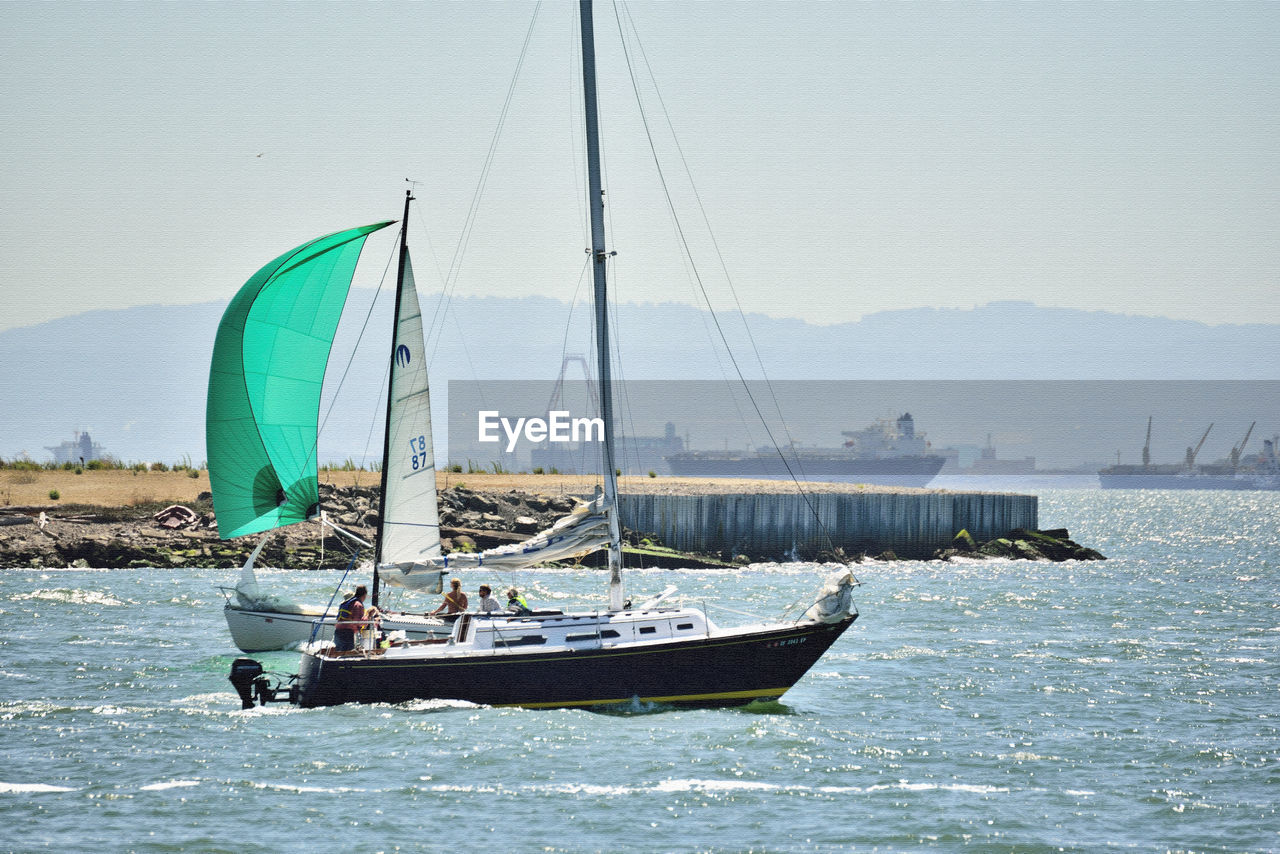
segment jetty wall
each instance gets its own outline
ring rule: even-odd
[[[885,493],[750,494],[736,493],[698,495],[625,493],[620,496],[622,522],[629,529],[655,533],[666,546],[689,552],[785,556],[810,555],[839,546],[848,554],[879,554],[889,549],[902,558],[928,558],[937,550],[949,546],[955,534],[964,528],[979,542],[999,537],[1016,528],[1038,528],[1038,498],[1033,495],[975,493]]]

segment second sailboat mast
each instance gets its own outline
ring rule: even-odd
[[[384,433],[384,444],[381,469],[380,508],[376,538],[371,603],[374,607],[378,607],[380,581],[378,567],[383,563],[383,546],[388,507],[387,494],[387,484],[391,441],[392,413],[395,373],[394,369],[388,368],[386,418]],[[396,289],[396,297],[393,316],[392,346],[389,358],[394,360],[407,260],[407,233],[410,203],[413,199],[411,190],[406,190],[406,195],[402,223]]]
[[[606,265],[609,254],[605,247],[604,207],[600,160],[597,95],[593,27],[592,0],[580,0],[585,129],[586,133],[589,206],[590,210],[598,371],[601,414],[604,429],[603,468],[606,502],[609,508],[610,535],[609,556],[611,610],[621,610],[623,603],[621,576],[621,528],[618,516],[617,483],[614,438],[614,425],[606,280]]]

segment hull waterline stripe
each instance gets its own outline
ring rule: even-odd
[[[509,703],[495,704],[494,707],[553,708],[624,704],[637,700],[641,702],[662,703],[731,699],[778,697],[785,693],[789,688],[770,688],[766,689],[697,694],[662,696],[630,697],[610,699],[578,701],[523,703]]]

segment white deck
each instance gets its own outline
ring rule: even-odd
[[[637,648],[679,640],[731,637],[756,632],[768,627],[761,625],[745,626],[727,630],[718,628],[702,611],[691,608],[661,608],[661,609],[519,617],[507,614],[465,614],[455,623],[452,634],[447,640],[395,641],[386,649],[365,649],[339,654],[343,656],[377,657],[384,660],[467,657],[483,654],[498,656],[557,650],[584,650],[621,647]],[[332,655],[330,644],[323,642],[305,646],[302,651],[315,655]]]

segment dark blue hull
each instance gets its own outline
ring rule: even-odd
[[[730,706],[779,697],[797,682],[854,621],[854,616],[836,623],[789,625],[738,636],[681,640],[649,646],[486,655],[479,653],[464,658],[396,659],[382,656],[327,658],[304,654],[300,665],[298,705],[309,707],[350,703],[395,703],[418,699],[454,699],[489,705],[515,705],[529,707],[570,707],[624,703],[635,700],[685,706]]]

